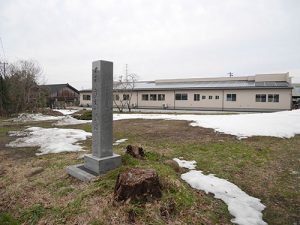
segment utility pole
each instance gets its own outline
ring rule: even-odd
[[[5,77],[6,73],[6,65],[8,65],[8,63],[4,62],[0,62],[0,67],[4,68],[3,69],[3,75],[1,72],[0,76],[4,75],[2,76]],[[1,70],[2,70],[2,69],[1,68]]]
[[[233,77],[233,73],[231,72],[228,73],[229,77]]]
[[[125,72],[127,78],[128,72],[128,64],[126,64],[126,71]]]

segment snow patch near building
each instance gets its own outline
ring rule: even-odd
[[[237,136],[239,138],[245,138],[253,136],[270,136],[282,138],[290,138],[300,133],[300,110],[294,110],[292,111],[284,111],[272,113],[239,114],[231,115],[183,115],[161,114],[114,114],[114,120],[135,119],[152,119],[159,120],[157,119],[170,120],[179,120],[192,121],[189,125],[213,129],[216,131]]]
[[[213,193],[215,198],[220,199],[228,205],[228,209],[231,215],[235,217],[231,222],[242,225],[266,225],[267,223],[263,221],[262,216],[262,212],[265,207],[260,201],[260,199],[250,196],[244,192],[236,185],[224,179],[219,178],[213,175],[214,174],[205,175],[200,171],[192,170],[188,172],[181,175],[181,178],[184,180],[193,188],[204,191],[207,193]],[[181,165],[191,164],[195,165],[194,161],[188,161],[176,159],[173,159]]]
[[[39,147],[38,151],[40,151],[35,155],[40,155],[52,153],[69,152],[83,151],[82,147],[76,142],[81,141],[88,139],[87,138],[92,136],[92,134],[79,129],[70,129],[50,128],[32,127],[26,129],[22,134],[23,136],[26,132],[26,137],[22,137],[15,140],[5,146],[12,147]],[[19,136],[19,132],[9,134],[12,136]]]
[[[75,118],[74,118],[71,116],[67,115],[60,119],[55,123],[52,124],[55,125],[59,126],[70,125],[74,125],[81,124],[90,123],[93,121],[91,120],[79,120]]]
[[[78,110],[70,109],[53,109],[53,111],[56,111],[62,113],[64,115],[69,115],[74,113],[80,110],[76,109]]]
[[[38,121],[44,121],[55,120],[59,120],[63,118],[65,116],[56,116],[44,115],[40,113],[34,114],[22,113],[24,114],[20,114],[17,118],[11,119],[16,122],[21,122]]]

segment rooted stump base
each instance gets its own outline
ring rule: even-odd
[[[135,146],[129,145],[126,148],[126,153],[130,155],[135,158],[142,159],[144,159],[145,153],[142,147]]]
[[[162,197],[161,188],[161,184],[160,186],[159,178],[155,170],[151,169],[136,168],[132,168],[120,174],[117,179],[114,192],[114,199],[117,201],[135,200],[139,200],[150,201],[154,199]]]

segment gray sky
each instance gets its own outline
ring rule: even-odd
[[[37,60],[42,66],[47,83],[69,83],[79,89],[91,87],[91,63],[95,60],[102,59],[114,62],[114,75],[125,74],[125,64],[128,64],[129,72],[138,74],[140,80],[148,80],[174,78],[226,76],[231,71],[235,76],[252,75],[259,73],[269,73],[288,72],[294,77],[293,81],[300,82],[300,0],[294,0],[115,0],[104,1],[97,0],[0,0],[0,36],[3,42],[6,59],[11,62],[20,59],[30,59]],[[0,45],[0,58],[4,57]]]

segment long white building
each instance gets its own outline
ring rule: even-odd
[[[292,91],[293,87],[288,73],[282,73],[278,74],[258,74],[253,76],[233,77],[211,78],[172,79],[149,81],[136,82],[132,94],[126,90],[115,90],[114,95],[114,105],[119,104],[125,99],[132,95],[130,105],[135,108],[148,109],[166,109],[205,110],[236,111],[274,111],[287,110],[291,109],[292,99]],[[92,90],[82,90],[80,93],[80,106],[91,106],[92,102]]]

